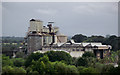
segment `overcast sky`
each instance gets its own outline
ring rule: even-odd
[[[29,20],[33,18],[42,20],[46,26],[48,21],[53,21],[55,22],[54,26],[58,26],[60,28],[60,32],[68,36],[72,36],[76,34],[83,34],[88,36],[95,35],[102,35],[104,36],[108,34],[113,35],[118,35],[118,3],[116,2],[73,2],[51,2],[44,2],[46,3],[40,2],[3,2],[2,5],[2,27],[3,36],[25,36],[29,26]]]

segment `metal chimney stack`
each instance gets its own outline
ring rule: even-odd
[[[54,34],[55,36],[54,29],[52,32],[52,24],[55,22],[48,22],[48,25],[47,25],[49,28],[49,33],[52,37],[52,41],[51,45],[55,42],[55,38]]]

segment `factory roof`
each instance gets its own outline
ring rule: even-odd
[[[32,19],[29,21],[33,21],[42,22],[44,22],[38,19]]]

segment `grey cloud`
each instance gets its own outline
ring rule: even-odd
[[[5,10],[3,10],[3,35],[18,36],[25,36],[25,34],[29,25],[29,20],[32,18],[40,19],[40,20],[44,21],[44,25],[46,25],[48,21],[54,21],[55,23],[54,25],[59,27],[61,32],[67,35],[73,35],[77,33],[80,33],[88,35],[97,34],[97,35],[116,34],[117,36],[118,28],[118,22],[117,15],[118,17],[117,8],[118,8],[117,3],[113,2],[100,2],[102,3],[96,2],[73,2],[68,3],[62,2],[53,2],[47,3],[41,2],[35,3],[37,2],[15,2],[17,3],[11,2],[7,3],[3,3],[3,8],[4,6]]]

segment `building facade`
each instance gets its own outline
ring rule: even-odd
[[[70,53],[71,56],[74,57],[80,57],[85,53],[83,52],[88,52],[86,51],[94,53],[95,55],[98,59],[103,58],[109,54],[110,50],[112,47],[109,45],[102,45],[102,43],[75,43],[74,40],[69,40],[71,41],[67,43],[67,36],[64,36],[66,35],[60,33],[59,30],[59,28],[57,27],[52,26],[52,23],[54,22],[49,22],[47,26],[43,26],[43,21],[38,20],[34,19],[31,19],[30,22],[30,27],[28,27],[28,31],[26,37],[25,37],[27,45],[27,53],[29,54],[33,52],[40,52],[44,53],[44,52],[52,50],[57,51],[64,51]]]

